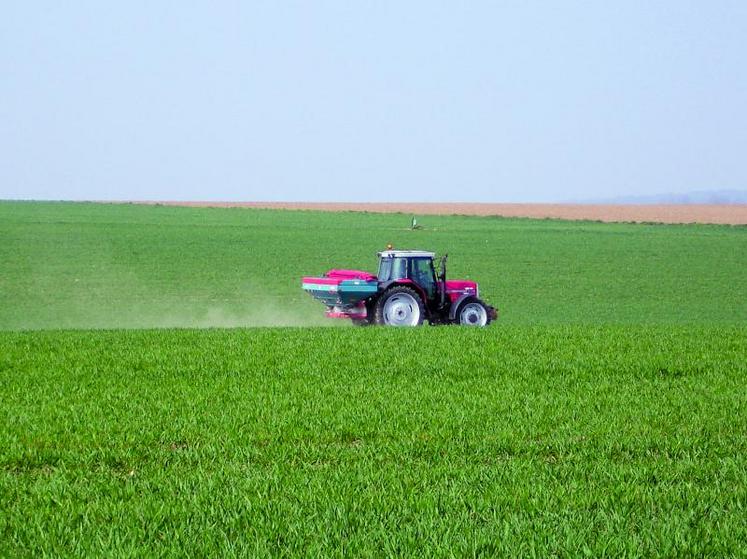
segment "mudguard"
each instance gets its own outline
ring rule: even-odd
[[[474,301],[479,301],[487,307],[489,313],[492,307],[490,307],[473,294],[468,293],[464,294],[451,304],[449,311],[449,320],[455,320],[457,311],[461,305],[465,302],[469,300]]]
[[[390,280],[385,282],[381,282],[379,285],[378,295],[380,295],[390,288],[397,285],[401,285],[415,290],[421,298],[426,311],[426,316],[430,316],[428,301],[425,291],[416,283],[408,278],[400,278],[398,279]]]
[[[453,322],[456,318],[456,314],[460,306],[465,302],[469,300],[480,302],[486,307],[488,314],[491,320],[496,320],[498,317],[498,311],[493,306],[489,305],[473,294],[464,294],[452,304],[449,310],[449,320]]]

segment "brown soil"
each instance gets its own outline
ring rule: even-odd
[[[187,202],[170,201],[166,202],[141,202],[147,204],[159,204],[198,207],[239,207],[304,210],[380,212],[399,212],[416,215],[446,215],[451,214],[468,215],[562,219],[569,220],[592,220],[608,222],[705,223],[743,225],[747,224],[747,204],[634,205],[562,204],[513,204],[491,203],[335,203],[299,202]]]

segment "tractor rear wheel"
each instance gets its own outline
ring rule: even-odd
[[[461,325],[483,327],[488,325],[491,321],[490,314],[486,305],[481,300],[474,298],[463,302],[458,309],[456,315],[456,322]]]
[[[375,307],[374,319],[376,324],[380,325],[395,326],[417,326],[423,323],[425,312],[425,308],[421,298],[413,289],[403,286],[396,286],[382,294],[377,301]]]

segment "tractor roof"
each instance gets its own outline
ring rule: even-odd
[[[379,257],[421,257],[432,258],[436,255],[434,252],[413,250],[387,250],[378,253]]]

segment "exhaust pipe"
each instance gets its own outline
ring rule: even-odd
[[[443,254],[445,255],[441,258],[440,267],[441,290],[440,297],[440,308],[445,308],[446,292],[446,288],[445,284],[446,278],[446,266],[447,262],[448,254]]]

